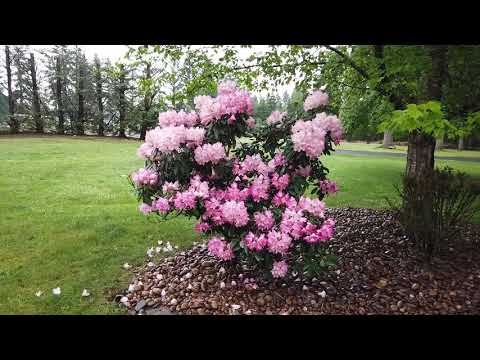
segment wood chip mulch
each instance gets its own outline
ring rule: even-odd
[[[156,266],[144,267],[137,272],[128,290],[116,297],[122,306],[126,306],[131,314],[296,314],[300,315],[321,314],[480,314],[480,226],[472,224],[458,231],[458,239],[447,246],[430,264],[426,264],[413,248],[390,212],[367,209],[329,209],[328,214],[337,221],[335,237],[329,244],[330,251],[338,256],[339,260],[336,268],[317,279],[303,280],[298,277],[272,281],[257,276],[248,269],[223,263],[208,255],[205,244],[198,245],[189,250],[161,260]]]

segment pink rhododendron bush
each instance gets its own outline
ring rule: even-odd
[[[195,230],[208,236],[208,251],[214,256],[224,261],[235,261],[257,267],[273,277],[284,277],[293,271],[302,274],[316,274],[334,264],[334,256],[326,252],[326,244],[334,233],[335,221],[325,216],[324,196],[337,192],[337,184],[326,179],[328,171],[321,163],[322,156],[328,155],[341,140],[342,130],[340,119],[323,111],[328,102],[328,95],[318,89],[305,99],[304,111],[289,118],[286,113],[274,111],[263,125],[254,125],[252,100],[248,92],[237,88],[234,82],[219,84],[217,97],[199,96],[194,99],[195,112],[170,111],[159,114],[158,127],[146,133],[146,140],[138,150],[138,155],[146,159],[145,167],[131,174],[130,178],[141,203],[139,209],[143,214],[160,215],[167,220],[170,214],[183,214],[197,219]]]

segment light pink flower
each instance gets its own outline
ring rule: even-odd
[[[146,215],[152,212],[152,210],[151,206],[145,203],[141,203],[139,207],[139,211]]]
[[[213,237],[208,243],[208,250],[210,254],[219,258],[220,259],[225,261],[233,259],[234,257],[233,251],[230,244],[229,244],[222,238],[217,237]]]
[[[203,165],[210,161],[213,164],[215,164],[226,157],[225,150],[222,143],[218,142],[214,144],[205,144],[196,148],[195,151],[195,160],[198,164]]]
[[[133,173],[131,177],[136,186],[151,185],[151,186],[156,184],[158,180],[158,175],[153,170],[143,168],[138,170],[138,171]]]
[[[255,222],[258,229],[260,230],[267,231],[271,229],[273,227],[274,223],[274,219],[273,214],[270,210],[267,210],[263,212],[256,212],[254,215]]]
[[[304,110],[306,111],[314,109],[324,105],[327,105],[329,99],[328,94],[325,93],[320,90],[315,90],[317,91],[313,91],[311,95],[307,96],[304,103]]]
[[[276,124],[277,123],[281,123],[283,119],[286,116],[287,112],[273,111],[266,120],[266,123],[270,125]]]
[[[273,263],[273,267],[271,272],[273,277],[276,278],[285,277],[286,273],[287,275],[288,267],[287,262],[283,260],[281,261],[275,262]]]
[[[249,221],[249,217],[246,206],[245,206],[244,202],[230,201],[226,201],[222,206],[222,217],[226,223],[229,223],[237,227],[242,227],[246,225]]]
[[[167,213],[170,209],[170,205],[168,199],[167,199],[160,197],[153,201],[152,206],[152,210],[157,210],[161,213]]]
[[[284,232],[280,232],[275,230],[271,230],[267,235],[267,243],[269,251],[275,254],[285,254],[288,250],[291,244],[292,240],[288,234]]]

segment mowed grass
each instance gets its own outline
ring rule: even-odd
[[[363,151],[382,152],[403,153],[407,153],[407,146],[396,145],[394,148],[390,149],[383,148],[381,143],[375,143],[353,142],[342,142],[338,147],[339,150],[356,150]],[[480,159],[480,150],[464,150],[460,151],[456,149],[443,149],[435,152],[435,156],[442,157],[448,157],[471,158],[476,158]]]
[[[146,250],[160,239],[183,248],[200,239],[193,230],[193,220],[178,218],[161,223],[152,218],[144,216],[137,211],[137,204],[126,178],[127,174],[144,164],[135,154],[140,142],[131,140],[70,138],[62,137],[28,138],[0,138],[0,314],[113,314],[122,312],[109,298],[115,291],[126,287],[133,273],[123,269],[122,265],[127,262],[134,266],[144,263]],[[377,208],[386,206],[385,197],[394,197],[393,184],[398,183],[406,161],[400,158],[358,157],[337,154],[324,159],[331,172],[331,178],[339,183],[342,192],[327,200],[327,205]],[[449,165],[480,178],[480,164],[450,161]],[[51,295],[54,287],[61,287],[61,296]],[[91,297],[80,297],[84,287],[91,292]],[[39,290],[44,292],[40,298],[34,295]],[[442,166],[448,162],[437,162]]]
[[[63,313],[86,314],[111,313],[119,311],[108,299],[109,289],[119,289],[126,286],[132,274],[122,268],[123,263],[142,264],[147,248],[154,245],[158,240],[168,240],[181,247],[189,245],[195,238],[191,221],[182,218],[160,224],[138,212],[136,202],[125,175],[144,164],[135,154],[139,142],[123,140],[84,140],[65,138],[32,138],[0,139],[0,313],[34,314],[59,314]],[[61,287],[62,295],[53,297],[52,289],[56,287]],[[93,294],[86,299],[80,296],[85,287]],[[34,295],[39,290],[45,294],[39,298]]]

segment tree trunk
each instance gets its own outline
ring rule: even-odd
[[[32,93],[33,97],[32,106],[32,110],[35,126],[36,133],[44,133],[44,124],[41,115],[40,102],[37,83],[34,54],[30,52],[30,69],[32,84]]]
[[[102,88],[101,67],[99,61],[95,61],[96,71],[96,92],[98,108],[98,125],[97,132],[98,136],[104,136],[104,111],[103,107]]]
[[[152,96],[151,89],[149,87],[145,93],[144,100],[144,106],[143,117],[140,130],[140,138],[141,140],[145,140],[146,133],[148,124],[148,117],[149,113],[152,103]],[[147,80],[151,80],[151,63],[147,61],[146,66],[145,73],[145,77]]]
[[[458,143],[458,150],[464,150],[464,137],[460,137]]]
[[[125,84],[125,79],[126,75],[125,72],[124,65],[121,65],[121,69],[119,89],[119,137],[126,137],[125,128],[126,130],[126,106],[125,93],[126,89]]]
[[[84,97],[85,81],[84,66],[80,62],[78,70],[78,111],[76,127],[76,135],[84,135],[85,110],[84,107]]]
[[[8,124],[10,128],[10,132],[14,134],[19,132],[19,123],[15,116],[15,104],[13,96],[12,87],[11,64],[10,51],[9,46],[5,46],[6,63],[7,79],[8,97],[9,113],[9,117]]]
[[[435,151],[438,151],[443,149],[444,147],[444,138],[442,137],[438,138],[437,137],[436,142]]]
[[[407,160],[406,169],[406,176],[415,178],[419,182],[431,173],[434,168],[434,161],[435,139],[429,135],[414,131],[409,135]],[[442,97],[442,86],[447,73],[447,53],[448,47],[445,45],[433,45],[427,47],[432,63],[432,68],[427,78],[426,101],[430,100],[441,101]]]
[[[389,148],[393,146],[393,136],[391,131],[385,130],[384,132],[383,145],[381,145],[385,148]]]
[[[57,56],[56,59],[56,95],[55,93],[57,104],[58,117],[57,134],[64,134],[65,130],[65,123],[64,110],[62,92],[63,85],[62,84],[62,72],[61,61],[60,56]]]
[[[434,167],[435,138],[429,135],[427,135],[419,131],[415,131],[409,134],[408,141],[407,162],[406,175],[409,177],[414,177],[417,179],[422,179],[429,176]]]

